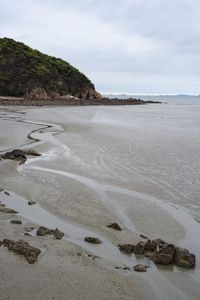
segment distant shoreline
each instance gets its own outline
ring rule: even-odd
[[[127,99],[109,98],[102,98],[90,100],[84,99],[86,100],[80,99],[56,99],[38,100],[28,99],[21,97],[12,97],[0,96],[0,105],[5,106],[9,106],[13,105],[20,106],[48,106],[52,105],[53,106],[76,106],[105,105],[137,105],[154,104],[161,103],[163,102],[155,101],[146,101],[139,99],[131,98]]]

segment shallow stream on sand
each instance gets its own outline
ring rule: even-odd
[[[5,142],[0,149],[20,147],[27,147],[28,140],[26,139],[27,127],[32,128],[29,132],[29,139],[32,143],[28,147],[33,147],[42,152],[42,157],[28,159],[26,163],[17,167],[18,176],[24,177],[24,182],[27,180],[35,182],[43,180],[45,185],[49,183],[62,190],[64,182],[69,191],[72,182],[75,188],[71,198],[59,199],[57,205],[62,207],[65,218],[56,217],[60,212],[48,213],[48,200],[37,201],[43,208],[38,205],[32,207],[26,206],[26,200],[21,196],[33,197],[34,190],[27,186],[21,186],[22,193],[19,193],[19,186],[15,188],[15,183],[3,180],[4,186],[12,192],[10,198],[2,195],[2,200],[10,207],[16,209],[24,217],[39,225],[43,225],[52,228],[58,227],[65,232],[66,238],[99,256],[109,261],[113,261],[131,266],[140,261],[121,254],[102,229],[102,223],[98,229],[98,220],[103,220],[97,215],[96,222],[89,218],[90,212],[84,211],[84,204],[80,194],[84,193],[89,196],[85,201],[90,208],[90,198],[93,194],[100,206],[96,208],[102,211],[99,215],[103,214],[103,209],[126,229],[136,235],[141,233],[153,238],[161,237],[166,240],[187,247],[197,255],[197,265],[195,270],[182,270],[178,268],[161,268],[157,269],[151,262],[147,273],[141,278],[149,283],[158,299],[198,299],[200,273],[199,269],[200,245],[198,238],[200,230],[200,225],[197,221],[200,217],[199,189],[200,177],[199,171],[200,167],[199,155],[200,149],[200,106],[172,106],[153,105],[137,107],[109,107],[43,108],[25,109],[26,114],[2,111],[2,117],[1,121],[9,132],[9,124],[23,124],[22,138],[18,139],[18,130],[14,140],[10,141],[2,130],[1,135]],[[91,246],[83,241],[85,235],[97,235],[103,240],[103,244],[99,246]],[[69,208],[74,212],[73,223],[69,212]],[[82,208],[80,212],[76,212],[77,206]],[[83,218],[88,212],[88,221]],[[143,295],[143,299],[148,299],[148,295]],[[93,206],[93,214],[97,213]]]

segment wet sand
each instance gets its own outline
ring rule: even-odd
[[[1,291],[4,299],[81,299],[199,299],[199,242],[197,238],[200,226],[195,220],[199,217],[198,186],[199,177],[194,169],[198,168],[195,157],[198,153],[190,151],[199,148],[198,142],[194,143],[199,132],[198,123],[188,125],[189,119],[180,119],[184,111],[173,112],[171,107],[166,108],[156,105],[148,108],[120,107],[40,108],[22,108],[15,110],[1,108],[1,128],[8,130],[1,129],[1,150],[32,147],[43,155],[41,157],[29,158],[23,166],[11,161],[1,161],[1,188],[9,191],[10,197],[1,192],[1,201],[19,212],[16,217],[23,220],[23,225],[14,225],[9,223],[11,216],[0,213],[1,228],[0,238],[23,239],[44,251],[35,265],[28,265],[23,258],[8,252],[6,248],[0,248],[2,267]],[[150,261],[143,257],[127,256],[121,253],[116,246],[120,243],[134,243],[141,240],[140,233],[153,238],[161,237],[166,240],[189,248],[197,257],[197,267],[193,270],[186,270],[175,267],[157,267]],[[32,237],[24,236],[25,228],[42,225],[52,228],[59,227],[65,234],[63,241],[56,241],[49,237],[38,237],[32,232]],[[146,274],[139,274],[133,271],[116,270],[115,267],[124,265],[131,267],[139,262],[148,264],[149,268]],[[178,160],[181,147],[177,147],[174,143],[180,142],[185,147],[180,156],[186,165],[193,164],[194,168],[188,168],[181,183],[183,168]],[[99,236],[104,243],[95,246],[84,242],[85,235]],[[118,222],[123,229],[120,233],[105,226],[112,222]],[[36,206],[28,206],[27,201],[37,201]],[[188,180],[194,181],[193,187],[189,184]],[[93,259],[87,254],[99,257]],[[14,133],[9,137],[9,130]],[[150,124],[145,123],[145,117]],[[187,193],[182,187],[187,187]]]

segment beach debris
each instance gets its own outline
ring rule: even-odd
[[[146,246],[145,242],[141,241],[139,242],[135,245],[134,252],[136,254],[144,254],[145,250],[145,244]]]
[[[110,228],[114,229],[118,231],[122,231],[121,227],[116,223],[112,223],[106,226],[109,228]]]
[[[102,242],[99,238],[93,237],[85,237],[84,240],[89,243],[98,244],[102,243]]]
[[[135,246],[136,245],[130,244],[119,244],[118,246],[120,251],[126,254],[132,254],[134,252]]]
[[[172,244],[167,244],[169,245],[165,246],[157,251],[153,257],[153,260],[155,264],[167,265],[171,264],[174,260],[175,252],[175,246]]]
[[[175,250],[175,264],[178,266],[182,267],[191,268],[195,266],[196,259],[194,254],[191,253],[186,249],[178,247],[176,247]]]
[[[19,225],[23,223],[22,222],[21,220],[11,220],[10,222],[11,224],[15,224]]]
[[[41,250],[32,246],[26,242],[22,240],[16,241],[16,242],[12,240],[6,239],[3,240],[3,245],[9,249],[7,250],[13,251],[13,252],[24,256],[24,258],[29,262],[27,263],[32,264],[36,262],[38,257],[41,252]]]
[[[142,264],[138,264],[134,266],[134,270],[137,272],[146,272],[146,266],[145,266]]]
[[[10,193],[6,191],[4,191],[4,194],[8,196],[10,196]]]
[[[32,205],[36,204],[36,202],[32,200],[30,200],[29,202],[28,200],[28,205],[32,206]]]
[[[13,209],[4,207],[5,206],[0,205],[0,212],[6,213],[10,213],[15,214],[18,212],[14,210]]]
[[[54,235],[54,238],[57,239],[62,239],[62,238],[64,235],[64,233],[62,232],[57,228],[54,230],[49,229],[43,226],[40,226],[38,230],[36,231],[36,235],[41,236],[48,235],[46,234]]]

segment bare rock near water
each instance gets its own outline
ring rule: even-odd
[[[41,226],[40,226],[38,230],[36,231],[36,235],[41,236],[47,235],[48,234],[52,234],[52,230],[49,229],[45,227]]]
[[[7,207],[0,206],[0,212],[6,213],[10,213],[15,214],[18,212],[10,208],[5,208]]]
[[[135,246],[136,245],[130,244],[119,244],[118,246],[120,251],[126,254],[132,254],[134,252]]]
[[[29,150],[25,150],[23,151],[25,155],[30,156],[41,156],[41,154],[36,151],[32,149],[27,149]]]
[[[103,242],[98,238],[94,237],[85,237],[84,241],[85,240],[87,242],[95,244],[99,244]]]
[[[175,250],[176,251],[175,256],[175,263],[176,265],[181,267],[190,268],[194,267],[196,262],[196,258],[194,254],[191,253],[186,249],[178,247],[176,247]]]
[[[11,224],[15,224],[19,225],[22,224],[22,221],[18,220],[11,220],[10,222]]]
[[[156,252],[154,256],[153,255],[153,260],[155,264],[167,265],[171,264],[174,260],[175,254],[175,246],[171,244],[168,244]]]
[[[146,272],[146,268],[143,264],[139,264],[134,266],[134,270],[137,272]]]
[[[148,237],[142,234],[139,236],[144,239],[150,239]]]
[[[13,151],[7,152],[4,154],[0,156],[4,159],[9,159],[13,160],[20,161],[21,164],[25,162],[26,160],[26,156],[22,150],[18,149],[14,149]]]
[[[62,239],[62,238],[64,235],[63,231],[62,233],[57,227],[55,230],[52,230],[42,226],[40,226],[36,233],[36,235],[41,236],[48,235],[46,234],[54,235],[54,238],[57,239]]]
[[[114,229],[118,231],[122,231],[121,227],[116,223],[112,223],[106,226],[109,228],[110,228]]]
[[[41,252],[41,250],[32,246],[26,242],[22,240],[20,240],[16,242],[12,240],[4,239],[3,241],[3,245],[9,249],[7,250],[9,250],[24,256],[28,263],[32,264],[36,262],[38,257]]]
[[[135,245],[134,253],[137,254],[144,254],[145,250],[145,244],[146,246],[145,242],[141,241],[139,242]]]
[[[32,206],[32,205],[36,204],[36,202],[31,200],[29,202],[28,200],[28,205]]]
[[[62,239],[62,238],[64,235],[63,231],[62,233],[57,227],[54,231],[53,229],[53,234],[55,239]]]
[[[4,191],[4,194],[8,196],[10,196],[10,193],[6,191]]]

